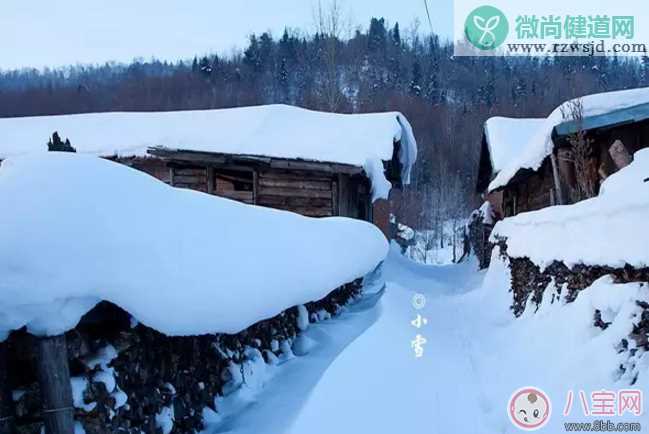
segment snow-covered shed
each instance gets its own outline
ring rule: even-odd
[[[482,137],[477,186],[477,193],[482,194],[487,192],[489,184],[500,171],[517,158],[535,130],[543,123],[545,119],[524,118],[492,117],[485,122]],[[502,204],[502,192],[497,191],[486,194],[485,198],[490,204],[497,217],[501,217],[503,213]]]
[[[287,105],[267,105],[238,108],[195,111],[104,113],[0,119],[0,159],[32,152],[45,151],[48,139],[56,130],[62,138],[67,138],[78,152],[107,157],[146,172],[174,186],[189,188],[247,203],[287,210],[314,217],[345,216],[373,221],[373,201],[388,196],[391,187],[409,183],[410,172],[417,156],[417,147],[412,130],[405,116],[396,112],[364,114],[339,114],[318,112]]]
[[[570,204],[597,195],[601,184],[606,178],[631,162],[636,151],[649,146],[649,87],[590,95],[563,103],[527,134],[531,137],[517,155],[499,171],[487,189],[487,193],[502,192],[503,212],[505,217],[540,209],[557,204]]]

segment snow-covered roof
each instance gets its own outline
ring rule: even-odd
[[[489,186],[488,190],[492,191],[504,186],[522,169],[538,170],[545,159],[552,153],[554,145],[552,139],[552,135],[555,128],[566,120],[563,113],[571,107],[572,100],[564,103],[553,111],[535,131],[521,153],[501,170]],[[639,105],[649,103],[649,87],[590,95],[580,98],[583,108],[583,117],[596,116]]]
[[[82,316],[103,299],[119,305],[139,321],[168,335],[191,335],[220,332],[235,333],[259,321],[276,315],[287,308],[323,298],[331,291],[372,271],[387,256],[388,244],[380,230],[368,222],[338,217],[315,219],[288,212],[249,205],[190,190],[173,188],[141,172],[111,161],[91,156],[68,153],[51,152],[6,159],[0,167],[0,197],[7,205],[0,213],[0,341],[5,339],[8,331],[27,326],[31,333],[53,335],[73,328]]]
[[[571,205],[550,207],[539,211],[525,213],[503,220],[496,225],[492,237],[498,236],[507,237],[508,254],[513,257],[528,257],[538,265],[545,266],[556,260],[564,262],[568,265],[579,264],[620,267],[626,264],[641,268],[649,265],[649,148],[637,151],[632,164],[612,175],[603,182],[599,196]]]
[[[162,147],[172,149],[319,161],[346,164],[363,167],[372,180],[379,197],[386,197],[390,186],[383,173],[381,161],[392,160],[395,139],[401,141],[400,160],[403,168],[402,181],[409,184],[410,172],[417,155],[417,146],[409,121],[399,112],[360,114],[338,114],[313,111],[286,105],[266,105],[227,109],[163,112],[115,112],[0,119],[0,159],[46,150],[46,141],[57,130],[63,139],[68,138],[78,152],[96,155],[145,156],[149,147]]]
[[[494,173],[499,172],[511,162],[517,158],[531,138],[537,128],[543,124],[545,119],[523,118],[492,117],[485,122],[484,130],[485,138],[489,151],[492,166]]]

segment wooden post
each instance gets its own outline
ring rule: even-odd
[[[633,160],[633,156],[629,152],[621,140],[616,140],[609,149],[609,153],[615,164],[618,170],[623,168],[629,165]]]
[[[37,338],[37,371],[41,393],[45,434],[74,434],[74,411],[67,353],[66,340],[64,334],[51,337]]]
[[[252,203],[253,205],[257,205],[258,201],[259,181],[259,174],[257,170],[253,170],[253,196]]]
[[[214,194],[215,186],[215,175],[214,168],[212,167],[207,167],[207,193],[210,194]]]
[[[6,343],[2,342],[0,345],[0,434],[13,434],[15,427],[14,412],[12,396],[9,383],[9,378],[7,366],[7,354]]]
[[[558,205],[564,205],[566,204],[563,193],[561,183],[559,176],[558,164],[556,156],[554,152],[551,152],[551,158],[552,170],[556,195],[555,199]]]

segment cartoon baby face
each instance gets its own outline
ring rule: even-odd
[[[530,431],[538,429],[544,426],[549,420],[551,408],[549,399],[545,393],[539,389],[528,387],[516,391],[512,396],[509,403],[509,415],[512,422],[519,428]]]

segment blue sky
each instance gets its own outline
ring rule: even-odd
[[[0,17],[0,69],[27,67],[53,67],[71,64],[102,63],[106,61],[129,61],[137,57],[148,59],[154,56],[161,59],[174,60],[212,52],[226,53],[245,44],[249,34],[270,30],[275,35],[280,35],[285,26],[301,29],[309,33],[314,31],[313,11],[318,0],[245,0],[241,1],[203,0],[63,0],[52,1],[31,0],[3,0]],[[366,28],[371,16],[383,16],[391,23],[398,21],[404,31],[418,19],[420,31],[428,31],[429,27],[423,0],[339,0],[345,15],[354,28],[359,25]],[[434,29],[438,33],[450,38],[452,31],[452,0],[428,0]],[[325,5],[329,0],[321,0]]]

